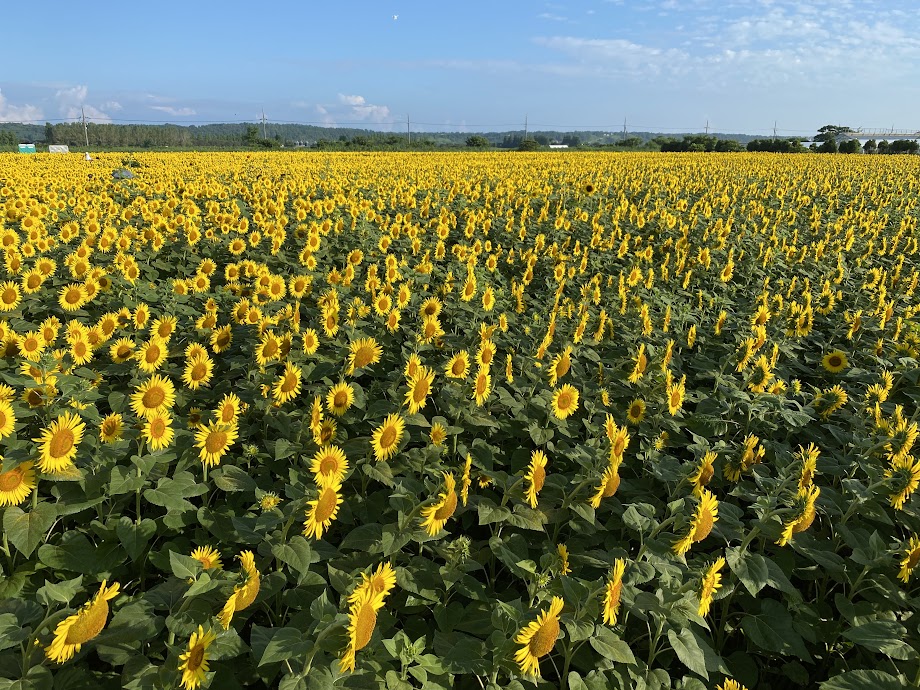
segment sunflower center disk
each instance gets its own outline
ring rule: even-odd
[[[542,657],[549,653],[553,648],[560,631],[559,623],[557,618],[551,617],[546,620],[534,634],[530,642],[530,650],[533,655],[538,658]]]
[[[49,450],[51,457],[56,458],[64,457],[70,452],[73,447],[75,438],[73,433],[69,428],[64,428],[58,430],[52,437]]]
[[[93,603],[85,610],[78,614],[77,619],[69,629],[66,638],[66,644],[82,644],[96,637],[105,625],[109,610],[107,601],[101,599],[97,602]]]
[[[11,492],[19,487],[23,483],[22,472],[18,467],[14,469],[0,474],[0,493]]]

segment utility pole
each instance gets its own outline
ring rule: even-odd
[[[773,140],[775,141],[777,137],[777,121],[774,121],[773,136]]]
[[[81,105],[81,112],[84,130],[85,138],[85,143],[87,149],[89,147],[88,138],[88,132],[84,108]]]
[[[264,111],[263,107],[262,114],[262,129],[263,139],[267,139],[266,130],[266,120]]]
[[[623,140],[624,142],[627,138],[628,134],[627,129],[627,119],[624,115],[623,130]]]
[[[705,132],[708,137],[709,131],[709,123],[708,119],[707,119],[705,127]]]
[[[407,147],[411,147],[411,140],[410,119],[409,114],[407,114]]]
[[[525,140],[525,142],[527,138],[528,122],[528,117],[525,113],[524,133],[523,140]]]

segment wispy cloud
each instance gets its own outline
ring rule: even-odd
[[[149,106],[149,108],[175,117],[182,117],[193,116],[198,113],[195,109],[188,107],[177,107],[161,105]]]
[[[28,104],[18,105],[14,105],[8,101],[0,89],[0,122],[20,122],[39,121],[43,119],[44,115],[42,109],[37,106]]]

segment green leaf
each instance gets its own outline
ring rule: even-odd
[[[749,641],[766,651],[775,652],[786,655],[792,654],[806,661],[811,661],[811,656],[806,647],[803,640],[793,628],[793,620],[791,615],[781,603],[771,599],[763,600],[760,614],[745,616],[741,622],[741,626]]]
[[[31,511],[26,512],[15,506],[9,507],[5,510],[3,518],[3,529],[9,540],[18,551],[28,558],[43,539],[45,534],[51,527],[56,517],[57,513],[53,505],[46,502],[39,502]]]
[[[554,431],[551,429],[542,428],[535,423],[533,423],[528,427],[528,431],[532,440],[535,445],[540,446],[544,445],[554,437]]]
[[[36,592],[39,601],[46,607],[50,607],[53,601],[68,604],[82,587],[83,576],[81,575],[71,580],[68,580],[55,583],[45,581],[45,585]]]
[[[342,541],[340,545],[340,549],[349,549],[371,553],[376,553],[379,549],[382,536],[382,525],[375,523],[361,525],[351,530]]]
[[[116,542],[103,542],[97,545],[92,544],[82,532],[71,531],[65,533],[58,544],[46,544],[40,547],[38,551],[39,560],[45,565],[54,569],[67,570],[79,573],[97,575],[108,572],[124,560],[121,544]]]
[[[286,544],[280,544],[272,547],[272,554],[281,561],[290,567],[296,575],[298,584],[302,584],[308,575],[311,563],[319,561],[318,556],[313,551],[308,540],[299,535],[294,537]]]
[[[770,577],[770,571],[765,558],[758,554],[746,551],[741,551],[741,547],[734,547],[726,550],[726,560],[730,568],[738,577],[751,595],[755,595],[767,584]]]
[[[680,632],[670,629],[666,632],[672,647],[680,660],[688,669],[708,680],[708,675],[703,652],[691,630],[683,627]]]
[[[266,647],[259,661],[258,666],[267,664],[305,655],[313,648],[313,642],[305,636],[303,631],[289,627],[285,627],[276,630],[271,640]]]
[[[195,506],[185,499],[207,493],[208,489],[207,485],[197,483],[193,475],[188,472],[179,472],[172,478],[161,478],[158,482],[156,488],[144,490],[144,498],[152,504],[166,508],[168,512],[174,511],[180,513],[187,511],[195,510]]]
[[[636,660],[628,644],[614,633],[605,627],[598,626],[594,636],[590,638],[589,642],[593,649],[605,658],[615,662],[627,664],[635,664]]]
[[[819,690],[903,690],[904,686],[897,677],[878,670],[856,670],[844,672],[820,684]]]
[[[568,678],[568,686],[569,690],[589,690],[588,686],[585,683],[582,679],[581,675],[574,671],[570,671]]]
[[[233,465],[226,465],[215,471],[210,475],[217,487],[226,492],[253,492],[257,487],[255,480],[244,470]]]
[[[907,631],[905,627],[893,621],[871,621],[842,632],[844,637],[860,645],[887,655],[893,658],[905,660],[913,657],[917,654],[912,647],[902,640],[906,637]]]
[[[30,630],[21,626],[15,614],[11,613],[0,614],[0,651],[17,646],[29,637]]]
[[[484,499],[477,505],[479,524],[484,525],[503,522],[512,516],[511,510],[503,506],[498,506],[488,499]]]
[[[202,569],[202,563],[196,559],[173,551],[169,552],[170,563],[173,575],[184,580],[191,578],[196,578],[198,574]]]
[[[296,447],[288,440],[282,437],[277,439],[275,443],[275,460],[281,460],[290,457],[296,453]]]
[[[132,561],[136,561],[146,547],[149,541],[157,531],[156,522],[148,518],[143,519],[139,524],[127,517],[121,517],[116,526],[116,534]]]

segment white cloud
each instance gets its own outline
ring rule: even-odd
[[[339,93],[338,98],[340,103],[349,107],[350,109],[346,117],[362,122],[375,123],[381,123],[390,120],[390,111],[389,106],[369,104],[363,96],[357,95],[347,95]]]
[[[88,88],[85,84],[58,90],[55,94],[55,99],[62,117],[69,119],[81,118],[84,113],[87,119],[97,123],[109,123],[113,120],[110,115],[97,107],[87,103]]]
[[[39,121],[43,119],[43,111],[39,107],[27,104],[23,105],[13,105],[5,98],[0,89],[0,122],[20,122]]]
[[[180,107],[166,106],[160,105],[162,106],[149,106],[150,109],[162,112],[175,117],[184,117],[196,115],[197,111],[189,107]]]

